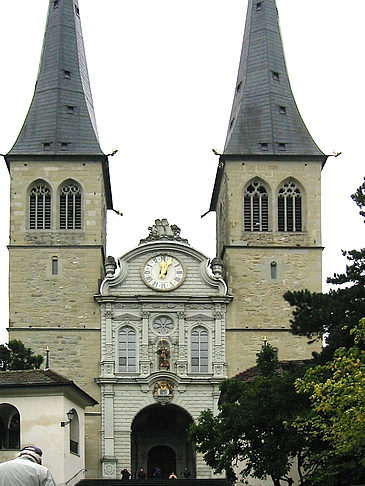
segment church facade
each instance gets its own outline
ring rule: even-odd
[[[318,292],[321,288],[320,176],[326,158],[309,135],[295,104],[286,69],[275,0],[249,0],[239,71],[224,151],[219,160],[210,209],[217,214],[217,252],[212,260],[190,246],[178,227],[157,219],[138,246],[119,258],[106,257],[106,213],[113,208],[108,161],[99,144],[82,36],[78,0],[50,0],[39,74],[29,112],[15,144],[5,158],[10,174],[11,189],[9,254],[10,266],[9,289],[9,339],[19,339],[42,355],[47,346],[51,349],[51,368],[69,378],[100,403],[85,413],[86,468],[88,477],[116,478],[123,467],[136,471],[142,466],[149,476],[158,465],[164,475],[189,469],[193,477],[206,478],[214,476],[187,439],[186,430],[206,407],[217,411],[220,381],[253,366],[264,337],[277,349],[279,360],[310,358],[312,350],[303,338],[292,336],[289,328],[290,310],[282,297],[284,291],[306,288]]]

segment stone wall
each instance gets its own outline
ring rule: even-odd
[[[227,331],[227,372],[230,377],[256,364],[256,357],[265,336],[271,345],[278,349],[278,359],[299,359],[310,358],[313,349],[319,349],[321,344],[308,346],[306,338],[301,338],[291,335],[289,321],[292,315],[290,306],[283,298],[283,294],[289,290],[308,289],[312,291],[321,291],[322,268],[320,184],[321,166],[319,162],[284,159],[269,161],[227,161],[217,206],[219,209],[221,201],[226,209],[224,214],[217,212],[218,247],[225,264],[225,274],[229,292],[234,298],[228,308],[226,321]],[[256,178],[264,183],[268,191],[269,209],[269,232],[244,232],[243,204],[245,187]],[[289,179],[294,180],[302,193],[302,207],[303,227],[301,232],[277,232],[277,192],[283,182]]]

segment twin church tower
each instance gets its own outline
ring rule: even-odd
[[[326,159],[309,134],[293,99],[284,58],[275,0],[249,0],[243,45],[224,151],[219,160],[210,208],[217,216],[217,255],[208,269],[209,260],[180,237],[180,229],[158,219],[141,245],[119,259],[120,271],[112,258],[106,259],[106,213],[113,207],[107,155],[100,149],[88,74],[77,0],[50,0],[40,67],[31,106],[17,140],[6,157],[11,183],[10,226],[9,339],[19,339],[40,355],[49,346],[52,358],[51,368],[73,380],[101,404],[87,413],[86,432],[87,469],[90,477],[115,477],[122,466],[134,469],[143,464],[147,471],[158,460],[164,469],[189,467],[196,477],[210,477],[212,473],[190,448],[180,433],[204,408],[217,406],[220,380],[253,366],[264,336],[277,350],[279,359],[299,359],[311,356],[307,341],[289,334],[290,309],[282,297],[285,290],[304,289],[321,291],[321,171]],[[162,434],[143,425],[160,419],[161,396],[169,402],[169,428]],[[135,228],[142,237],[145,228]]]

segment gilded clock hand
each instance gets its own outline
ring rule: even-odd
[[[159,277],[160,278],[164,279],[166,276],[168,268],[172,263],[172,259],[170,258],[169,260],[165,261],[164,260],[160,262],[160,266],[161,268],[160,272]]]

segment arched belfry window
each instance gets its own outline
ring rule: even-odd
[[[253,231],[268,231],[268,195],[267,190],[263,183],[258,180],[255,180],[249,184],[245,191],[244,198],[244,230],[252,232]]]
[[[119,356],[119,372],[136,372],[136,332],[132,327],[127,326],[122,328],[119,332],[118,348]]]
[[[208,373],[208,356],[209,348],[208,335],[208,331],[203,327],[199,326],[194,328],[191,333],[191,373]]]
[[[29,225],[30,229],[51,229],[51,192],[45,183],[39,182],[31,188],[29,202]]]
[[[72,182],[67,182],[61,187],[60,196],[60,229],[82,229],[82,199],[80,187],[76,183]]]
[[[278,192],[278,230],[285,232],[302,232],[302,194],[296,182],[289,180],[282,185]]]

